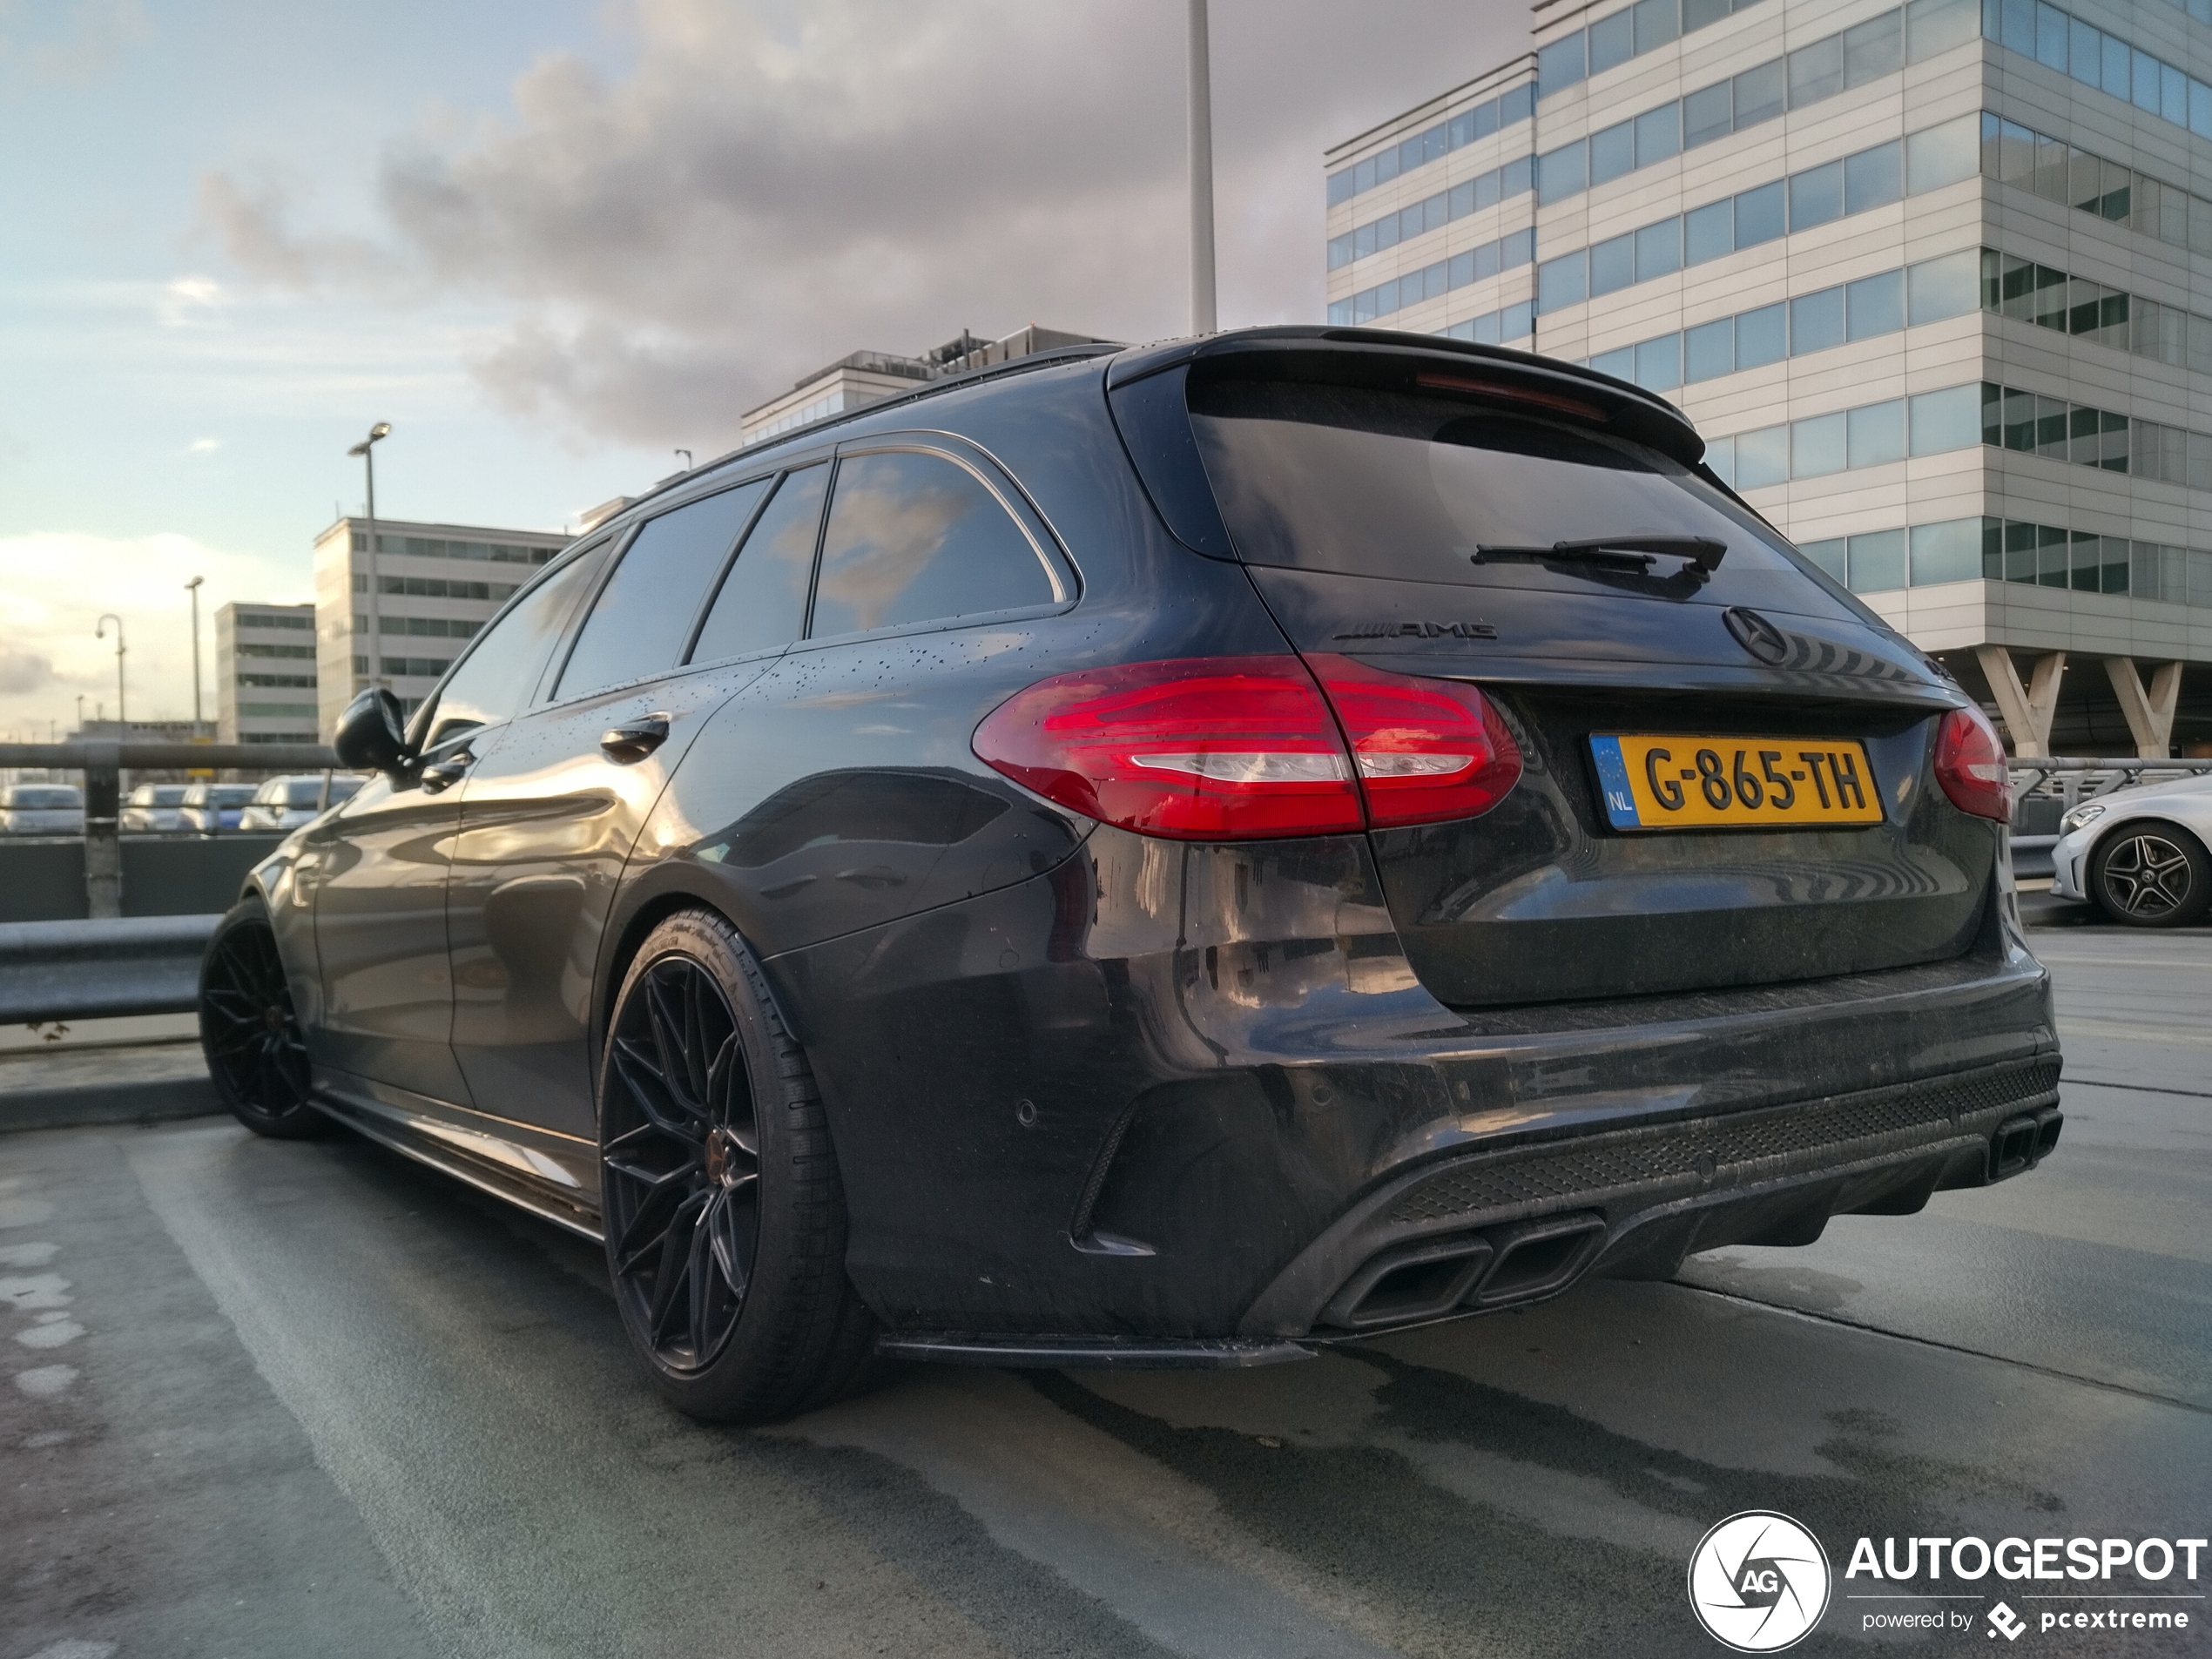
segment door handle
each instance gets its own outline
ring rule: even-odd
[[[428,793],[439,792],[461,779],[473,762],[474,755],[463,751],[422,768],[418,780],[421,788]]]
[[[599,740],[602,750],[610,760],[619,765],[631,765],[649,756],[666,740],[671,727],[667,715],[657,714],[607,730]]]

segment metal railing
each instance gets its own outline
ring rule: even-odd
[[[331,770],[340,765],[334,752],[326,745],[295,744],[218,744],[89,740],[58,744],[0,744],[0,766],[81,772],[84,778],[83,872],[87,915],[95,920],[123,915],[123,862],[119,833],[122,772],[127,768],[173,770],[225,769],[273,772]]]
[[[2063,800],[2063,810],[2070,810],[2081,800],[2145,782],[2162,781],[2212,772],[2212,758],[2130,758],[2104,759],[2030,757],[2013,759],[2009,764],[2011,793],[2016,810],[2022,800],[2038,795]]]
[[[196,1007],[200,960],[219,916],[211,914],[0,924],[0,1023],[40,1024],[47,1022],[190,1011]]]

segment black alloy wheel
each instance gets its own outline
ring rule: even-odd
[[[2155,819],[2117,826],[2099,844],[2094,854],[2090,891],[2110,917],[2126,925],[2147,927],[2187,926],[2201,919],[2212,901],[2212,862],[2202,843],[2181,827]]]
[[[611,1274],[658,1363],[673,1373],[695,1372],[719,1355],[737,1325],[752,1273],[759,1231],[759,1135],[734,1015],[705,967],[685,954],[670,954],[652,962],[631,988],[610,1036],[612,1077],[604,1127],[604,1192]]]
[[[726,919],[701,908],[668,916],[641,942],[617,994],[601,1056],[598,1096],[602,1158],[602,1217],[610,1278],[625,1330],[665,1396],[680,1410],[705,1420],[763,1420],[837,1399],[862,1381],[874,1345],[875,1324],[845,1276],[846,1211],[826,1118],[806,1053],[784,1026],[759,968]]]
[[[312,1083],[308,1052],[293,1005],[287,977],[266,909],[257,898],[245,900],[223,917],[211,937],[201,967],[198,1010],[202,1047],[217,1093],[242,1123],[257,1133],[278,1138],[301,1138],[321,1132],[328,1122],[311,1106]]]

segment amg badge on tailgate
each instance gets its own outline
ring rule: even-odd
[[[1450,637],[1466,639],[1496,639],[1497,627],[1486,622],[1396,621],[1360,624],[1333,634],[1332,639],[1342,640],[1395,637],[1431,638]]]

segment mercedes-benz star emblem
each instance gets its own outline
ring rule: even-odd
[[[1819,1622],[1830,1599],[1831,1573],[1824,1549],[1810,1531],[1791,1518],[1775,1512],[1750,1511],[1733,1515],[1710,1529],[1692,1554],[1689,1578],[1689,1602],[1701,1624],[1716,1641],[1740,1652],[1770,1653],[1792,1646],[1811,1632]]]
[[[1767,665],[1777,665],[1790,655],[1789,642],[1778,627],[1756,611],[1739,606],[1725,610],[1723,619],[1734,638],[1751,655]]]

